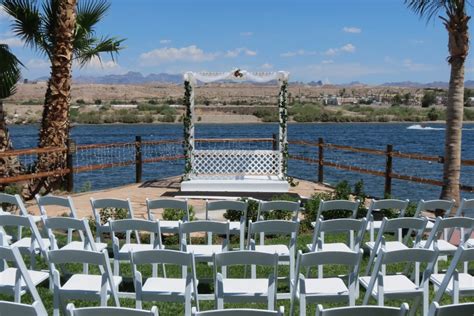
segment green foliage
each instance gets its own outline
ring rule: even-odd
[[[258,207],[258,201],[257,201],[253,199],[244,198],[240,198],[239,201],[247,202],[248,205],[247,210],[247,224],[251,219],[254,223],[257,219]],[[240,221],[241,216],[243,215],[241,211],[233,210],[226,210],[226,211],[223,215],[224,218],[230,221]]]
[[[9,49],[8,45],[4,44],[0,44],[0,100],[8,97],[14,94],[16,90],[16,83],[20,80],[21,74],[20,67],[23,65]]]
[[[102,100],[100,99],[96,99],[95,101],[94,99],[94,104],[97,105],[101,105],[102,104]]]
[[[161,122],[174,123],[176,119],[177,118],[173,115],[171,114],[167,114],[165,115],[160,117],[158,120]]]
[[[279,120],[277,111],[275,109],[259,108],[260,109],[256,109],[252,114],[257,117],[261,119],[262,119],[263,122],[278,122]]]
[[[426,108],[436,103],[436,95],[434,91],[430,90],[426,90],[423,96],[421,104],[423,108]]]
[[[334,200],[347,200],[350,198],[351,192],[351,188],[349,183],[347,180],[343,180],[336,185],[333,197]]]
[[[85,181],[87,182],[84,182],[79,190],[79,192],[88,192],[92,190],[92,183],[89,181]]]
[[[77,99],[76,102],[76,104],[81,105],[87,104],[86,103],[84,99]]]
[[[293,216],[293,212],[291,211],[277,210],[273,210],[273,211],[263,214],[264,219],[267,220],[291,220]],[[284,194],[272,197],[271,201],[286,201],[297,202],[298,198],[292,196],[287,194]]]
[[[166,208],[163,212],[162,217],[164,220],[175,221],[183,220],[187,215],[185,211],[183,210]],[[193,207],[194,206],[189,206],[189,220],[191,221],[195,219],[195,213]]]
[[[439,119],[439,115],[436,109],[437,108],[432,107],[427,114],[427,117],[429,121],[437,121]]]

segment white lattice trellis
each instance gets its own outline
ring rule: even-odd
[[[281,169],[279,155],[280,151],[264,150],[194,150],[192,160],[192,174],[197,175],[228,175],[232,174],[237,175],[279,175]]]

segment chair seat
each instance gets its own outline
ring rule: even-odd
[[[71,291],[95,292],[100,293],[101,287],[102,277],[101,275],[79,274],[75,274],[71,276],[61,288],[62,290]],[[114,283],[117,288],[122,281],[122,276],[113,276]],[[108,289],[110,290],[109,284]]]
[[[22,249],[29,249],[31,246],[31,238],[29,237],[25,237],[15,242],[10,246],[15,247]],[[47,238],[42,238],[43,243],[46,248],[50,248],[50,240]],[[40,249],[39,248],[39,246],[36,242],[35,249],[36,250]]]
[[[149,244],[124,244],[119,251],[120,254],[129,254],[129,252],[139,251],[146,250],[154,250],[153,245]]]
[[[40,215],[33,215],[32,218],[35,223],[42,221],[42,216]]]
[[[279,244],[281,245],[257,245],[255,246],[255,250],[261,252],[273,254],[276,253],[280,256],[288,256],[290,255],[290,251],[288,247],[288,246]]]
[[[186,288],[186,279],[180,278],[167,278],[149,277],[143,285],[142,290],[143,293],[169,294],[172,295],[184,295]],[[191,291],[194,292],[193,288]]]
[[[392,251],[408,249],[408,247],[404,244],[402,242],[396,241],[389,241],[385,242],[385,247],[386,251]],[[373,250],[375,245],[375,242],[366,242],[367,247],[371,250]]]
[[[0,287],[14,287],[15,285],[15,280],[16,276],[17,268],[8,268],[1,272],[0,273]],[[29,270],[28,271],[28,272],[34,285],[36,286],[44,281],[49,278],[49,273],[43,271]],[[22,278],[21,283],[22,288],[27,286]]]
[[[425,229],[426,230],[431,230],[434,226],[434,222],[433,222],[428,219]]]
[[[161,231],[166,233],[167,232],[178,232],[179,230],[179,221],[161,220],[159,220],[160,226]]]
[[[383,277],[384,281],[384,294],[401,294],[405,293],[407,294],[412,293],[423,292],[422,288],[417,286],[408,278],[404,275],[388,275]],[[371,278],[370,276],[359,277],[360,283],[363,287],[367,289]],[[378,293],[378,281],[376,281],[372,292],[372,296],[377,297]]]
[[[442,239],[437,241],[437,246],[441,254],[442,253],[453,253],[457,251],[457,247],[450,243]],[[424,240],[422,241],[420,241],[420,247],[424,248],[426,244],[426,241]],[[429,248],[430,250],[434,250],[434,243],[432,243]]]
[[[465,273],[460,273],[458,274],[459,278],[459,288],[460,292],[465,291],[474,291],[474,278],[472,275]],[[443,281],[445,274],[432,274],[430,278],[431,282],[437,286],[440,286]],[[453,279],[451,279],[447,286],[446,290],[451,296],[453,293]]]
[[[228,278],[222,280],[223,286],[224,295],[246,295],[244,294],[253,295],[257,294],[264,295],[268,295],[268,291],[269,283],[268,279],[226,279]]]
[[[470,247],[474,247],[474,238],[470,238],[472,239],[468,239],[466,242],[466,245]]]
[[[236,221],[233,221],[229,222],[229,228],[230,232],[234,233],[239,232],[240,232],[241,227],[241,223]]]
[[[383,221],[373,221],[368,224],[370,225],[367,225],[367,230],[371,230],[370,229],[372,226],[374,230],[379,230],[381,228],[382,222]]]
[[[211,258],[214,253],[221,253],[222,251],[222,246],[220,245],[187,245],[186,248],[188,252],[193,252],[196,258],[203,257],[207,257]]]
[[[84,250],[84,242],[80,241],[73,241],[61,247],[61,250]],[[96,245],[96,249],[97,251],[101,251],[106,248],[107,248],[107,244],[105,243],[96,242],[95,245]]]
[[[344,243],[325,243],[322,245],[322,249],[319,250],[322,251],[335,251],[352,252],[352,251],[349,246],[348,246]],[[312,244],[307,244],[307,249],[311,251],[312,247]]]
[[[305,279],[304,282],[306,290],[304,294],[311,295],[331,295],[331,294],[339,296],[340,295],[348,295],[349,291],[347,287],[343,281],[339,278],[323,278],[321,279]]]

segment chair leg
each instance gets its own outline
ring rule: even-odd
[[[114,258],[113,260],[114,268],[113,275],[117,276],[119,275],[120,263],[118,259],[119,258]]]
[[[299,312],[300,316],[306,316],[306,299],[305,295],[301,294],[300,293],[299,304],[300,309]]]
[[[191,316],[191,295],[186,295],[185,298],[185,316]]]
[[[219,296],[217,299],[217,309],[220,310],[224,309],[224,302],[223,297]]]
[[[60,304],[59,300],[59,295],[56,290],[53,295],[53,316],[59,316],[59,310]]]
[[[410,308],[410,310],[409,315],[411,316],[415,316],[419,306],[421,302],[419,301],[421,301],[421,297],[419,296],[418,295],[415,299],[414,303],[413,304],[412,308]]]

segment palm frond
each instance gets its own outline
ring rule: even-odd
[[[82,68],[94,58],[98,58],[101,59],[101,53],[109,53],[111,57],[114,61],[116,56],[124,47],[120,46],[125,39],[110,38],[104,37],[99,40],[92,38],[86,39],[82,39],[85,41],[81,50],[75,50],[75,58],[79,63]]]
[[[0,3],[4,8],[5,12],[13,18],[12,25],[12,31],[17,36],[27,45],[35,49],[42,50],[41,37],[39,30],[41,23],[41,16],[35,1],[23,0],[1,0]]]
[[[78,29],[82,32],[89,33],[93,33],[94,31],[93,27],[100,21],[103,19],[110,7],[110,4],[105,0],[84,0],[78,2],[77,11],[77,25]]]
[[[44,43],[47,48],[48,52],[52,52],[54,46],[55,38],[55,28],[57,24],[57,14],[58,10],[59,2],[58,0],[47,0],[43,2],[43,13],[41,16],[41,22],[40,31],[43,35],[44,39]]]
[[[434,17],[439,14],[440,10],[445,9],[449,2],[455,1],[457,0],[404,0],[405,3],[409,9],[410,9],[422,18],[426,18],[428,22]]]
[[[24,65],[18,60],[14,54],[13,55],[6,44],[0,44],[0,99],[6,98],[15,93],[15,86],[18,81],[21,77],[20,67]]]

